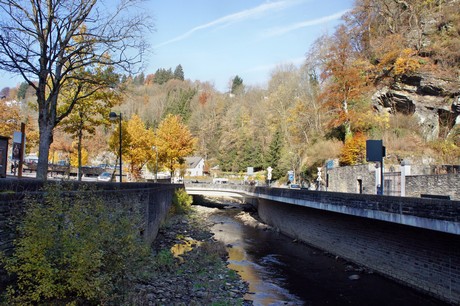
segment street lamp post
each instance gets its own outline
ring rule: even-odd
[[[119,177],[120,185],[122,182],[122,115],[121,111],[118,115],[114,112],[110,112],[109,117],[109,119],[113,121],[119,119],[119,162],[120,166],[119,171]]]
[[[155,150],[156,154],[155,165],[155,172],[154,181],[156,184],[157,180],[158,166],[158,151],[156,146],[153,146],[152,149]]]

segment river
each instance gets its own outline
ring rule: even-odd
[[[214,224],[211,229],[216,239],[224,242],[227,246],[229,254],[229,267],[237,272],[243,279],[249,283],[249,293],[245,295],[246,300],[252,301],[254,305],[422,305],[426,306],[443,305],[449,305],[431,297],[348,262],[333,255],[292,239],[271,229],[264,228],[263,224],[259,223],[248,214],[237,208],[217,209],[202,208],[209,214],[208,219]]]

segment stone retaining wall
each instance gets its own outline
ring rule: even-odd
[[[258,213],[263,221],[277,228],[282,232],[293,238],[301,240],[311,245],[372,269],[386,276],[428,293],[438,298],[454,304],[460,304],[460,236],[451,234],[391,223],[289,204],[259,198],[258,207]]]
[[[419,197],[423,194],[436,195],[447,195],[453,200],[460,200],[460,179],[459,166],[449,165],[435,166],[410,165],[410,175],[405,176],[405,197]],[[375,167],[374,163],[360,165],[339,167],[327,170],[328,182],[328,191],[338,192],[355,193],[370,194],[376,194],[376,176],[380,176],[380,169]],[[385,181],[397,179],[393,175],[400,177],[400,165],[395,165],[392,173],[387,171],[390,169],[385,169],[384,178]],[[397,196],[401,195],[400,190],[396,190],[392,193],[385,189],[385,194],[389,194]]]
[[[175,184],[133,183],[91,183],[98,187],[98,192],[108,205],[118,205],[124,209],[129,209],[136,206],[144,216],[142,225],[140,223],[141,233],[147,243],[151,244],[155,239],[161,224],[165,219],[169,210],[175,190],[184,186]],[[8,254],[12,252],[13,248],[13,241],[16,235],[16,228],[19,223],[24,210],[24,196],[29,193],[37,193],[43,186],[43,182],[36,180],[20,179],[0,179],[0,251]],[[71,186],[71,189],[77,190],[80,183],[76,182],[55,182],[50,181],[49,184],[63,184]],[[0,269],[0,283],[6,279],[5,272]]]
[[[375,174],[376,168],[374,163],[344,167],[340,167],[328,170],[326,175],[328,176],[328,191],[340,192],[359,193],[359,180],[361,183],[361,190],[363,194],[376,194]]]
[[[446,174],[432,175],[408,176],[406,178],[406,196],[415,197],[419,197],[423,194],[448,196],[454,200],[460,200],[460,173],[450,173]]]

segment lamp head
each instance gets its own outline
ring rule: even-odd
[[[110,112],[109,117],[109,119],[113,121],[118,119],[120,117],[114,112]]]

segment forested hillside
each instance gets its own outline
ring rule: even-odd
[[[165,67],[153,73],[120,77],[124,89],[123,102],[117,109],[127,120],[137,114],[147,129],[155,130],[169,114],[179,115],[196,140],[194,155],[204,156],[210,167],[218,165],[222,171],[244,172],[249,165],[257,170],[273,167],[273,179],[282,178],[289,169],[308,180],[316,174],[316,167],[324,164],[326,160],[338,158],[341,165],[351,165],[365,162],[365,139],[383,139],[387,154],[386,164],[395,164],[406,158],[415,163],[460,164],[460,4],[459,0],[357,0],[353,9],[344,19],[344,24],[332,33],[320,37],[305,54],[305,63],[300,67],[289,65],[279,66],[272,72],[267,86],[263,88],[245,86],[243,79],[235,75],[229,83],[229,91],[224,93],[216,91],[212,84],[187,79],[187,73],[178,62],[178,67]],[[90,160],[108,147],[106,139],[113,129],[101,127],[82,141]],[[3,90],[11,98],[17,97],[24,102],[33,100],[32,95],[23,88]],[[55,135],[55,146],[71,143],[72,139],[64,135]],[[17,116],[33,116],[33,110],[23,105]],[[5,117],[6,112],[2,110],[0,116]],[[29,125],[33,129],[32,118]]]

